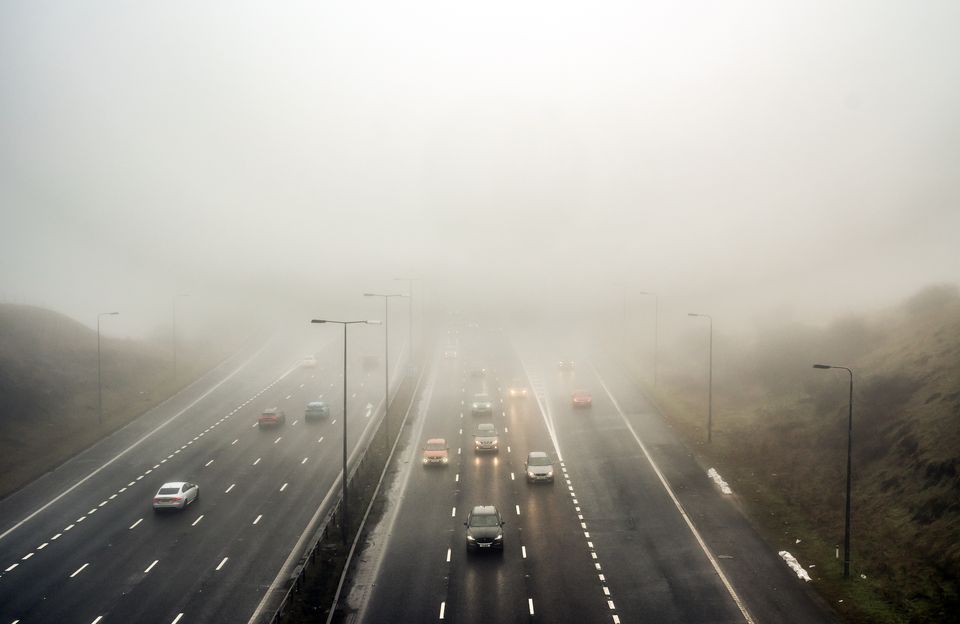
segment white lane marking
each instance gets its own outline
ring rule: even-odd
[[[440,608],[439,619],[442,620],[444,619],[445,607],[445,602],[443,601],[442,600]]]
[[[88,515],[95,513],[97,510],[97,508],[93,508],[87,512],[87,516]]]
[[[200,514],[202,515],[199,515],[191,525],[191,526],[195,526],[203,519],[204,515],[205,514]]]
[[[612,617],[613,621],[614,624],[620,624],[620,620],[619,616],[614,614]]]
[[[253,463],[252,465],[256,466],[261,460],[261,459],[263,459],[258,457]]]
[[[455,481],[458,482],[459,482],[459,474],[458,472],[455,476]]]
[[[448,564],[451,560],[452,549],[448,547],[447,553],[446,556],[446,562],[448,562]]]
[[[522,554],[522,558],[526,559],[527,558],[527,554],[525,546],[521,546]]]
[[[305,456],[301,462],[302,465],[306,463],[307,462],[309,458]]]
[[[144,575],[145,574],[149,573],[158,562],[158,560],[154,560],[144,571]]]
[[[299,386],[299,388],[303,388],[304,386],[304,385],[302,382]]]
[[[252,524],[254,525],[258,524],[258,523],[262,517],[262,514],[261,514],[256,517]]]
[[[336,423],[336,419],[332,419],[334,420],[331,420],[331,425],[335,424]]]
[[[225,565],[228,560],[228,557],[224,557],[220,564],[216,567],[216,571],[219,571]]]
[[[236,439],[230,444],[233,445],[237,444],[238,440],[239,439]]]
[[[235,486],[237,484],[233,483],[225,490],[225,493],[229,493]]]
[[[459,429],[459,435],[462,435],[463,431],[462,429],[463,428]]]
[[[29,553],[23,557],[22,557],[21,561],[25,561],[31,558],[35,553],[33,552],[31,552]]]
[[[118,494],[114,493],[116,494],[112,494],[109,498],[109,500],[112,500],[116,498]]]
[[[279,491],[282,492],[287,488],[288,484],[289,483],[285,483],[280,487]]]
[[[183,617],[184,613],[179,613],[174,619],[171,623],[172,624],[177,624],[180,620]]]
[[[462,448],[460,447],[458,447],[458,455],[462,454],[461,453]]]
[[[86,518],[86,516],[84,516],[79,518],[75,521],[78,523],[83,522]]]
[[[357,394],[358,393],[353,393],[351,397],[352,398],[356,398]]]
[[[122,493],[128,489],[127,487],[123,487],[118,490],[118,493]]]
[[[511,480],[515,480],[515,476],[514,472],[511,472],[510,475]]]
[[[192,408],[237,374],[251,361],[258,356],[265,346],[264,346],[222,380],[209,389],[180,411],[137,440],[132,444],[57,496],[9,528],[0,535],[1,540],[28,521],[52,505],[139,445],[144,441]],[[294,370],[290,369],[284,377]]]
[[[129,530],[131,530],[138,526],[143,520],[142,518],[140,519],[139,519],[129,527]]]
[[[614,397],[595,367],[591,364],[592,369],[600,384],[638,445],[677,509],[714,569],[747,623],[753,624],[753,620],[746,607],[721,569],[718,562],[691,520],[644,444],[622,410],[620,404]]]
[[[144,475],[141,475],[136,478],[136,481],[139,481],[144,478]]]
[[[612,610],[616,608],[615,607],[614,604],[612,600],[608,600],[607,603],[608,603],[608,607]]]
[[[608,587],[604,586],[601,588],[606,596],[610,596],[610,592]]]
[[[207,467],[213,463],[215,461],[212,459],[210,460],[204,464],[204,467]]]
[[[520,515],[520,509],[518,503],[516,506],[515,504],[516,514],[519,515]]]
[[[159,468],[160,465],[158,464],[154,466],[153,467],[151,470],[155,470],[155,469]]]
[[[531,616],[535,614],[533,602],[532,598],[528,598],[528,605],[529,613]]]
[[[19,563],[15,563],[5,569],[5,572],[9,572],[18,567]]]
[[[90,563],[85,563],[72,574],[71,574],[69,578],[73,578],[75,577],[86,568],[89,564]]]
[[[62,533],[58,533],[52,537],[51,540],[52,541],[59,539],[60,536],[61,538]]]
[[[456,515],[456,509],[455,505],[452,509],[451,517],[455,517]]]
[[[38,546],[37,549],[38,551],[43,549],[50,544],[48,543],[50,542],[44,542],[44,543]]]
[[[318,443],[322,443],[322,442],[324,438],[322,436],[318,439]]]
[[[282,436],[279,436],[279,437],[275,439],[274,444],[277,444],[282,438]]]
[[[504,427],[504,432],[506,433],[510,432],[509,431],[508,427]]]
[[[132,481],[128,483],[126,487],[133,487],[131,486],[135,485],[135,481]]]
[[[102,620],[103,616],[101,616],[103,615],[99,616],[94,620],[93,620],[91,624],[100,624],[98,623]],[[18,622],[19,620],[15,621]]]
[[[289,394],[284,398],[287,400],[289,400],[290,399],[292,395],[289,395]]]
[[[291,425],[291,426],[295,426],[299,421],[300,420],[294,420]]]
[[[255,428],[257,427],[259,423],[256,422],[252,424],[251,428]]]

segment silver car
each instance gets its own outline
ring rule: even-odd
[[[188,482],[169,482],[162,485],[153,499],[153,507],[155,511],[166,509],[182,509],[199,499],[199,485]]]
[[[553,461],[547,453],[538,451],[533,451],[528,453],[527,459],[525,463],[525,467],[526,477],[528,482],[537,482],[541,481],[554,483],[554,468]]]

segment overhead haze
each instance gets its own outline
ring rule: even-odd
[[[223,3],[5,2],[0,9],[0,298],[56,308],[85,321],[109,307],[127,310],[112,326],[141,331],[170,316],[170,298],[181,291],[254,302],[267,295],[322,308],[332,300],[384,285],[405,290],[392,276],[417,275],[439,296],[504,305],[588,298],[618,306],[623,289],[656,291],[679,310],[710,309],[734,318],[767,312],[816,319],[905,296],[931,282],[960,282],[960,37],[960,5],[952,1],[913,3],[884,1],[789,3],[490,2],[479,5],[445,2]]]

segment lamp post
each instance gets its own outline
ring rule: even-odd
[[[176,324],[177,316],[176,312],[177,308],[177,300],[181,297],[189,297],[191,294],[185,293],[174,295],[172,305],[172,326],[173,360],[173,378],[174,386],[176,386],[177,380],[177,333]]]
[[[394,278],[394,281],[406,281],[408,284],[408,335],[411,361],[412,360],[414,348],[413,333],[414,325],[413,302],[413,281],[419,281],[420,278]]]
[[[692,313],[688,313],[688,316],[695,317],[703,317],[709,320],[710,333],[709,334],[709,352],[708,395],[708,410],[707,433],[707,441],[709,444],[712,440],[712,370],[713,360],[712,356],[713,334],[713,320],[711,316],[706,314]]]
[[[848,367],[821,364],[814,364],[812,368],[821,369],[841,369],[847,371],[849,375],[848,427],[847,463],[846,480],[845,516],[844,525],[844,551],[843,574],[844,579],[849,579],[850,553],[850,533],[852,464],[851,458],[852,454],[852,424],[853,402],[853,371]]]
[[[659,313],[659,297],[657,293],[643,291],[641,291],[637,294],[655,297],[655,313],[654,336],[654,371],[653,376],[654,386],[657,386],[658,374],[658,359]]]
[[[321,319],[313,319],[310,323],[329,323],[342,324],[344,331],[343,384],[343,438],[342,461],[342,542],[346,547],[348,538],[349,518],[348,514],[347,461],[347,326],[353,324],[379,324],[379,321],[362,320],[346,321],[341,321]]]
[[[385,314],[384,321],[385,333],[384,354],[385,388],[384,411],[385,409],[384,421],[387,427],[387,431],[389,431],[388,415],[389,413],[389,315],[389,302],[391,298],[400,297],[406,297],[406,295],[400,294],[392,294],[364,293],[364,297],[382,297],[384,301],[384,310]]]
[[[97,337],[98,373],[98,425],[102,425],[102,417],[103,413],[102,406],[102,377],[101,354],[101,338],[100,321],[102,316],[111,315],[118,315],[120,312],[108,312],[104,313],[98,313],[97,318]]]

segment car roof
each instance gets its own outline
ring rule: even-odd
[[[313,406],[322,406],[326,405],[325,402],[321,401],[312,401],[308,403],[308,407]]]
[[[492,505],[480,505],[472,507],[471,515],[494,515],[498,514],[497,508]]]
[[[446,444],[446,440],[442,438],[431,438],[426,440],[427,445],[428,444]]]
[[[182,486],[187,482],[169,482],[162,484],[159,489],[170,487],[175,487],[178,489],[182,488]]]
[[[270,407],[272,408],[267,408],[263,410],[263,413],[266,413],[279,412],[279,408],[275,407]]]
[[[482,423],[477,426],[478,430],[495,430],[495,426],[491,423]]]
[[[547,453],[540,451],[532,451],[528,453],[528,457],[532,458],[537,457],[548,457]]]

